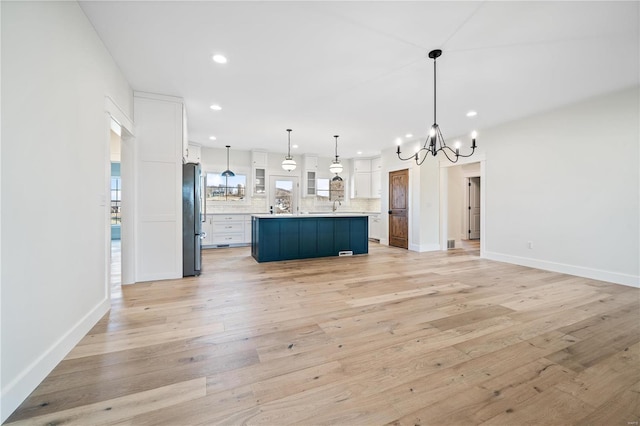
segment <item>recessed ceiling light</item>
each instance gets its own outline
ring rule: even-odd
[[[361,151],[357,151],[358,156],[359,155],[362,155],[363,152]]]
[[[466,116],[469,117],[473,117],[477,115],[477,112],[472,110],[468,112],[467,112]]]
[[[224,56],[220,54],[216,54],[212,56],[212,60],[217,63],[219,64],[223,64],[227,63],[227,58]]]
[[[218,139],[214,136],[210,136],[209,139],[211,140],[215,140]]]
[[[210,106],[210,109],[217,111],[221,110],[222,109],[219,105],[215,104],[214,104]]]
[[[407,138],[410,138],[414,136],[410,133],[408,133],[404,136]]]
[[[296,149],[299,147],[297,146],[299,145],[295,144],[291,146],[293,147],[292,148]]]

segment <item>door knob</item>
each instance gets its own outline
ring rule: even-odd
[[[392,210],[388,210],[388,214],[392,214]]]

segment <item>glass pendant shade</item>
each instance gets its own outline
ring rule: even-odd
[[[285,129],[288,133],[288,153],[281,165],[282,168],[286,171],[292,171],[296,169],[296,163],[293,159],[290,153],[291,145],[290,140],[290,136],[292,129]]]
[[[343,171],[343,167],[341,163],[337,161],[333,161],[329,169],[331,173],[338,174],[342,172]]]
[[[297,166],[295,160],[294,160],[289,156],[285,158],[282,163],[282,168],[286,171],[291,171],[295,170]]]

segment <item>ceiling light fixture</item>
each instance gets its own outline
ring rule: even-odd
[[[225,64],[227,63],[227,59],[224,55],[218,54],[216,54],[212,56],[212,60],[217,63],[220,64]]]
[[[475,117],[477,114],[477,112],[472,110],[470,111],[468,111],[466,115],[468,117]]]
[[[336,175],[331,179],[334,181],[340,181],[343,179],[337,175],[343,171],[343,167],[339,160],[337,145],[338,145],[338,139],[339,135],[334,135],[335,141],[335,159],[330,166],[329,170]]]
[[[443,54],[441,50],[437,49],[429,52],[428,57],[434,60],[434,120],[427,138],[423,146],[416,151],[415,154],[407,158],[402,158],[399,144],[396,152],[400,160],[409,160],[414,159],[417,165],[421,165],[429,154],[436,156],[438,152],[442,151],[446,158],[452,163],[456,163],[460,157],[470,157],[474,152],[476,148],[476,141],[477,133],[474,131],[471,136],[472,138],[471,153],[466,155],[460,154],[458,146],[455,150],[446,145],[445,141],[436,120],[436,59]],[[449,155],[456,157],[452,159]],[[422,150],[424,153],[421,157]]]
[[[221,176],[226,177],[234,177],[235,175],[235,173],[230,170],[229,167],[229,152],[230,146],[228,145],[226,145],[227,153],[227,168],[223,173],[222,171]]]
[[[219,105],[215,104],[214,104],[210,106],[210,109],[217,111],[220,111],[222,109]]]
[[[290,153],[291,145],[290,138],[290,134],[292,130],[293,129],[285,129],[288,133],[288,151],[287,155],[283,161],[282,164],[282,168],[286,171],[292,171],[296,169],[296,163],[293,159]]]
[[[215,140],[218,139],[214,136],[210,136],[209,139],[211,140]]]

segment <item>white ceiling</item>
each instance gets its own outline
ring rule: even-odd
[[[211,148],[231,145],[232,149],[265,149],[276,152],[287,152],[287,128],[292,128],[292,144],[300,145],[291,154],[313,153],[332,157],[334,149],[333,134],[339,134],[340,157],[370,156],[395,145],[395,139],[409,133],[423,139],[433,121],[433,62],[426,54],[436,47],[444,51],[437,63],[438,122],[446,138],[468,134],[473,129],[479,130],[478,144],[482,145],[482,128],[622,88],[639,84],[639,2],[318,2],[124,1],[87,1],[80,4],[134,90],[183,97],[187,107],[189,140]],[[215,52],[227,55],[228,63],[220,66],[210,59]],[[468,110],[478,111],[476,118],[465,117]],[[223,107],[221,111],[212,111],[209,106],[215,103]]]

